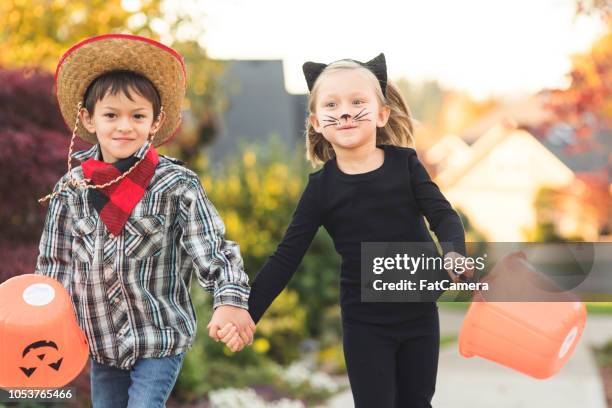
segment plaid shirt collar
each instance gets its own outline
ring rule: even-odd
[[[88,149],[75,152],[70,156],[77,160],[82,162],[90,158],[101,159],[99,142]],[[150,141],[146,141],[133,155],[140,160],[146,153],[151,143]]]

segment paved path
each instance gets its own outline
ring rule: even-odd
[[[483,359],[475,357],[467,359],[460,355],[456,344],[449,345],[441,350],[436,391],[432,404],[435,408],[458,407],[483,408],[578,408],[606,408],[603,387],[590,347],[594,345],[600,345],[612,338],[612,316],[595,316],[588,316],[583,337],[568,363],[554,377],[544,380],[537,380]],[[458,334],[465,312],[448,311],[440,308],[441,335]],[[331,408],[346,408],[353,407],[352,395],[347,391],[331,399],[324,407]]]

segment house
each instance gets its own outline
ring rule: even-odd
[[[536,224],[536,213],[533,207],[537,192],[543,187],[559,188],[567,185],[574,179],[574,173],[530,134],[511,122],[504,122],[493,126],[470,147],[470,158],[456,166],[447,167],[436,176],[436,181],[454,207],[459,208],[468,218],[475,228],[486,236],[487,240],[495,242],[519,242],[524,241],[528,232]]]
[[[278,138],[290,149],[294,149],[298,143],[303,143],[303,132],[306,115],[306,95],[294,95],[286,92],[282,60],[227,60],[221,88],[226,90],[227,108],[220,118],[219,131],[214,142],[208,150],[210,160],[213,164],[217,163],[229,154],[238,153],[241,143],[264,144],[273,135]]]
[[[558,210],[557,221],[558,231],[565,236],[578,236],[588,240],[610,240],[612,221],[612,129],[600,129],[587,140],[582,142],[585,149],[576,149],[575,136],[571,128],[561,122],[543,131],[541,127],[529,129],[531,133],[548,149],[552,152],[575,173],[574,183],[568,187],[557,192],[557,201],[556,206]]]
[[[540,124],[551,120],[550,114],[544,107],[547,92],[541,92],[524,100],[503,107],[492,112],[463,134],[446,136],[425,153],[424,158],[436,172],[436,181],[453,205],[464,212],[475,228],[484,234],[489,241],[525,241],[530,239],[536,223],[544,220],[553,224],[559,235],[597,241],[609,221],[611,200],[609,191],[610,177],[608,157],[612,157],[612,135],[602,132],[596,136],[602,148],[576,155],[568,153],[563,145],[571,142],[566,134],[560,134],[559,129],[543,134],[539,133]],[[552,196],[554,212],[545,213],[534,205],[537,199],[541,199],[542,189],[556,192]]]
[[[471,153],[470,147],[460,136],[453,134],[449,134],[430,147],[425,153],[425,160],[429,165],[434,173],[437,174],[448,168],[455,168],[460,166],[469,160]]]

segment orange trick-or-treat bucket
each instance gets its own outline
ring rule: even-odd
[[[73,380],[83,369],[88,359],[88,346],[86,338],[76,319],[68,292],[58,281],[41,275],[27,274],[11,278],[0,285],[0,388],[24,388],[28,387],[55,388],[64,386]]]
[[[555,300],[527,302],[515,301],[486,301],[496,295],[476,293],[463,322],[459,338],[459,353],[465,357],[477,356],[490,360],[538,379],[544,379],[556,374],[570,358],[580,338],[586,322],[586,306],[572,294],[560,292],[552,295],[543,291],[541,298]],[[485,277],[483,281],[495,279],[508,281],[508,285],[501,285],[497,280],[496,287],[507,288],[513,285],[510,281],[517,282],[515,289],[519,288],[522,282],[535,282],[539,279],[538,274],[525,258],[513,253],[501,260],[489,276]],[[540,282],[530,286],[531,298],[536,299],[538,289],[545,286]]]

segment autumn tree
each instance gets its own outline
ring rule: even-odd
[[[587,1],[581,0],[576,3],[577,16],[582,15],[598,16],[607,28],[602,36],[595,41],[589,51],[572,57],[572,67],[568,75],[571,83],[567,89],[552,90],[547,106],[554,112],[554,118],[548,125],[552,126],[556,122],[560,122],[570,126],[573,131],[574,141],[566,149],[571,153],[579,153],[598,148],[597,142],[593,136],[602,129],[612,129],[612,8],[607,2],[595,0]]]
[[[143,3],[139,9],[129,12],[122,8],[120,0],[69,1],[65,0],[9,0],[0,2],[0,65],[11,67],[34,66],[53,71],[61,54],[67,50],[69,46],[87,37],[114,32],[126,32],[154,37],[155,33],[151,28],[151,21],[160,17],[159,0],[149,0]],[[142,24],[128,23],[137,19],[140,14],[146,19]]]
[[[3,198],[0,208],[0,252],[2,256],[0,267],[0,282],[11,276],[24,273],[33,273],[37,252],[37,245],[42,229],[45,208],[38,204],[37,198],[47,194],[62,173],[66,171],[66,163],[68,143],[66,127],[62,119],[52,90],[54,77],[49,73],[39,70],[16,69],[12,70],[0,70],[0,124],[0,175],[0,194]]]
[[[213,140],[214,119],[223,101],[215,81],[224,69],[221,63],[210,60],[198,39],[203,32],[197,15],[179,10],[167,10],[160,0],[102,0],[82,1],[52,0],[10,0],[0,2],[0,166],[2,173],[0,184],[0,195],[4,198],[0,206],[0,250],[3,260],[0,270],[0,282],[8,276],[33,271],[45,208],[36,203],[38,198],[48,192],[65,171],[70,129],[64,124],[58,109],[53,87],[53,73],[60,56],[72,45],[88,37],[109,33],[131,33],[159,40],[176,49],[184,56],[188,75],[188,89],[185,104],[187,109],[181,133],[171,145],[161,151],[195,161],[206,136],[206,140]]]

